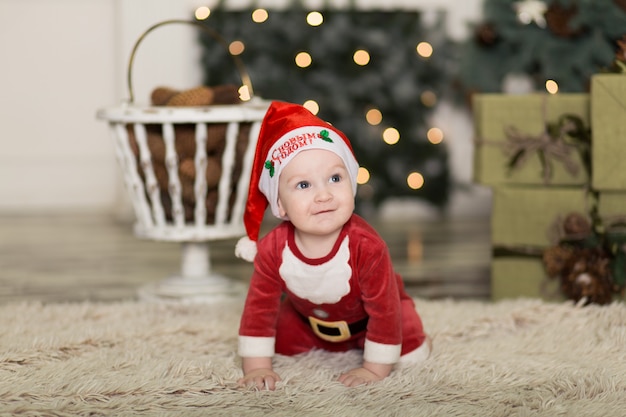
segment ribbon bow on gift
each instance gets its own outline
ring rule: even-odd
[[[536,153],[540,159],[543,170],[543,178],[545,183],[549,183],[552,175],[552,160],[561,162],[569,173],[576,176],[580,167],[571,155],[572,150],[579,150],[586,169],[589,173],[590,157],[589,153],[590,137],[590,131],[585,127],[581,118],[575,115],[565,114],[560,117],[557,123],[546,123],[546,130],[537,136],[522,133],[516,127],[512,126],[505,128],[505,133],[507,140],[505,144],[505,151],[512,156],[507,165],[511,171],[520,168],[532,154]],[[573,142],[566,140],[566,137],[572,138]]]

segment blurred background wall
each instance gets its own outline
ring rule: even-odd
[[[126,72],[129,54],[137,38],[152,24],[165,19],[189,19],[196,8],[203,5],[214,6],[216,1],[178,0],[0,0],[0,193],[0,214],[92,211],[125,215],[130,213],[106,124],[95,116],[99,108],[119,105],[127,97]],[[150,42],[145,42],[137,56],[133,70],[136,102],[146,102],[152,88],[163,83],[184,88],[201,84],[201,69],[198,63],[200,52],[193,29],[167,28],[151,35]],[[480,19],[482,0],[391,0],[385,1],[332,1],[333,7],[347,7],[353,3],[359,8],[445,10],[447,31],[451,39],[462,40],[468,36],[469,24]],[[468,115],[444,104],[434,115],[448,130],[451,171],[457,183],[471,184],[472,142],[471,122]],[[480,213],[488,205],[484,203],[489,194],[482,191],[467,198],[460,195],[451,197],[451,213],[459,215]],[[254,1],[254,5],[283,8],[289,1]],[[228,8],[247,7],[251,1],[225,1]],[[323,7],[327,2],[304,1],[310,8]]]

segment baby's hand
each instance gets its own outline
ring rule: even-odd
[[[263,368],[259,368],[261,369],[256,369],[244,375],[245,376],[238,381],[239,386],[256,386],[257,389],[261,390],[265,389],[270,390],[274,390],[277,382],[281,380],[280,376],[271,369]]]
[[[360,385],[366,384],[384,379],[385,378],[378,375],[373,372],[362,367],[353,369],[342,375],[337,380],[342,383],[348,387],[354,387]]]

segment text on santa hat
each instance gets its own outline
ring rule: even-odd
[[[329,136],[329,132],[327,130],[323,130],[318,133],[305,133],[296,135],[285,140],[282,144],[272,151],[271,156],[271,160],[265,162],[265,168],[269,169],[270,177],[273,177],[274,165],[282,163],[283,160],[287,158],[293,153],[299,149],[312,144],[315,139],[319,138],[328,142],[333,142]]]

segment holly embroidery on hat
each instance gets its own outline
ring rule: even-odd
[[[274,162],[270,160],[266,160],[268,161],[265,161],[264,167],[269,170],[269,174],[271,178],[272,176],[273,178],[275,170],[274,166]]]
[[[333,143],[333,140],[329,137],[329,133],[328,130],[322,130],[318,135],[321,139],[328,142]]]

